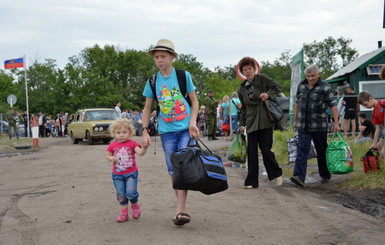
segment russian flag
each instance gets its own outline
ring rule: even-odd
[[[14,59],[6,60],[4,63],[4,68],[7,69],[22,67],[24,67],[24,58],[18,58]]]

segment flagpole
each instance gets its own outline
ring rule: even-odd
[[[27,81],[26,62],[25,55],[23,56],[24,62],[24,73],[25,83],[26,99],[27,118],[27,136],[30,137],[30,128],[29,107],[28,90]]]

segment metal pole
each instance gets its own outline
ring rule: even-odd
[[[232,115],[231,115],[232,101],[231,103],[232,99],[231,97],[229,104],[229,117],[230,129],[230,133],[229,137],[231,140],[233,136],[232,121]]]
[[[24,74],[25,82],[26,100],[27,117],[27,129],[25,129],[29,132],[27,132],[27,136],[30,137],[30,127],[29,110],[29,106],[28,91],[27,80],[26,63],[25,54],[23,58],[24,60],[24,72],[25,70]]]

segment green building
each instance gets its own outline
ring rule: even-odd
[[[335,73],[326,80],[331,85],[333,89],[338,91],[340,96],[342,96],[344,91],[347,86],[353,86],[356,95],[362,91],[366,91],[372,94],[375,99],[385,99],[385,80],[380,80],[379,75],[380,71],[385,64],[385,47],[380,47],[378,49],[363,55],[359,57],[352,62]],[[368,114],[371,114],[370,110],[365,108],[361,106],[360,110]]]

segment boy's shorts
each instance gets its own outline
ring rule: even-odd
[[[185,148],[188,144],[190,139],[189,131],[188,129],[182,131],[163,134],[161,136],[162,145],[165,156],[165,158],[168,172],[172,177],[174,169],[170,159],[171,158],[171,154],[181,149]],[[191,140],[190,144],[195,144],[195,140]]]

